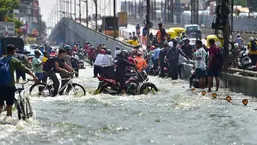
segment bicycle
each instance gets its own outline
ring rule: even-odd
[[[32,117],[33,117],[33,115],[32,106],[31,106],[29,98],[26,95],[25,97],[24,85],[28,83],[30,81],[34,81],[32,80],[27,80],[27,81],[23,83],[18,83],[22,85],[22,87],[21,88],[17,88],[16,87],[15,92],[19,94],[17,95],[19,96],[15,95],[14,102],[16,107],[18,111],[18,119],[21,120],[21,119],[24,120],[28,119]]]
[[[53,82],[50,78],[49,81],[46,83],[41,83],[43,82],[33,84],[30,88],[29,91],[31,96],[43,96],[47,97],[48,96],[52,96],[54,89]],[[59,89],[57,94],[58,94],[64,89],[67,87],[69,87],[66,90],[66,94],[64,95],[72,95],[69,93],[73,92],[74,93],[73,96],[79,95],[84,96],[86,95],[86,91],[85,91],[84,87],[79,84],[75,83],[73,83],[73,79],[75,78],[67,78],[63,79],[58,79],[61,80],[70,80]],[[33,89],[36,88],[38,89]],[[71,89],[68,89],[69,88]]]

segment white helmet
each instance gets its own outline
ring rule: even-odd
[[[241,37],[241,35],[239,34],[237,34],[236,37]]]
[[[236,42],[234,45],[235,48],[238,48],[239,46],[238,42],[237,44]]]
[[[249,41],[254,41],[254,39],[255,38],[251,37],[250,36]]]

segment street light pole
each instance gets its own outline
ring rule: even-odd
[[[77,12],[76,7],[77,7],[76,0],[74,0],[74,10],[75,20],[76,22],[76,10]]]
[[[150,15],[150,0],[145,1],[147,2],[147,13],[146,17],[147,31],[147,46],[151,45],[150,44],[150,40],[149,38],[150,32],[150,19],[149,21]]]
[[[115,41],[116,35],[117,24],[116,13],[116,0],[113,0],[113,4],[114,10],[113,8],[114,16],[114,35],[113,36]]]
[[[72,20],[72,0],[70,0],[70,4],[69,2],[70,6],[70,17]]]
[[[88,19],[89,21],[88,16],[88,0],[86,0],[86,24],[88,28]]]
[[[81,0],[79,0],[79,19],[81,25]]]
[[[95,4],[95,19],[96,23],[94,24],[96,25],[95,29],[97,32],[97,26],[98,28],[97,23],[98,16],[96,15],[98,15],[97,10],[97,0],[94,0]]]

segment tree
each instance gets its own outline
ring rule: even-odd
[[[0,21],[3,21],[4,20],[4,16],[13,11],[13,9],[18,8],[19,2],[19,0],[0,0]]]

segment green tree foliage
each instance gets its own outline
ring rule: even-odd
[[[23,25],[21,21],[20,21],[15,17],[16,16],[12,14],[7,16],[7,21],[10,22],[14,22],[15,24],[15,28],[17,29],[21,27]]]
[[[18,8],[19,2],[19,0],[0,0],[0,13],[1,15],[5,15],[9,13],[8,12],[12,11],[13,9]]]

